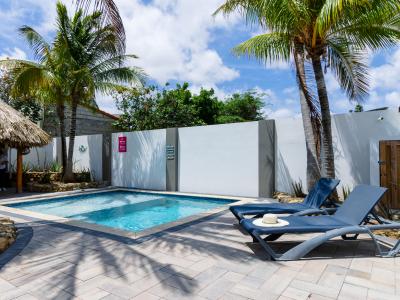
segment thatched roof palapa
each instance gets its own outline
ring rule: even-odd
[[[43,146],[51,142],[51,137],[44,131],[42,129],[20,113],[4,102],[0,100],[0,144],[6,144],[10,147],[15,148],[21,148],[36,147]]]

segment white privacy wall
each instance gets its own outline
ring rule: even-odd
[[[102,180],[102,135],[91,135],[87,136],[75,136],[74,155],[73,161],[74,163],[74,171],[91,170],[92,180]],[[23,156],[23,162],[30,168],[39,168],[44,169],[49,167],[52,163],[57,161],[61,164],[61,143],[60,138],[54,138],[52,142],[44,147],[36,148],[32,148],[29,154]],[[10,163],[15,166],[16,163],[16,150],[12,148]],[[67,138],[67,150],[69,143],[69,138]]]
[[[400,139],[400,113],[394,109],[359,113],[352,113],[333,115],[332,120],[333,139],[335,159],[336,177],[341,180],[341,184],[351,188],[358,184],[368,184],[379,185],[379,140],[393,140]],[[301,180],[304,187],[306,183],[306,154],[302,121],[300,118],[292,119],[277,119],[276,122],[276,189],[279,191],[291,191],[291,182]]]
[[[159,190],[166,190],[166,129],[156,130],[135,132],[123,133],[116,133],[112,135],[112,185],[115,186]],[[127,153],[118,153],[118,136],[127,136]]]
[[[90,170],[91,172],[92,179],[96,181],[102,181],[102,135],[87,135],[85,136],[77,136],[75,137],[73,161],[74,165],[74,171],[81,171]],[[61,160],[61,143],[59,137],[57,140],[59,155]],[[67,150],[69,145],[69,138],[67,138]]]
[[[29,168],[38,167],[43,169],[49,166],[53,162],[57,160],[56,147],[56,141],[54,138],[51,143],[43,147],[35,148],[30,149],[30,154],[24,155],[23,160],[24,164],[28,166]],[[17,152],[16,149],[11,149],[10,163],[14,169],[16,165]]]
[[[258,197],[258,122],[251,122],[247,123],[242,123],[184,128],[179,128],[179,165],[178,169],[179,179],[178,187],[180,192],[188,192]]]

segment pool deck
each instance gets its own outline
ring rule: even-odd
[[[0,299],[198,299],[396,299],[400,299],[400,258],[384,258],[374,257],[373,245],[369,240],[347,241],[335,240],[311,252],[312,259],[290,262],[277,262],[267,261],[259,246],[248,243],[251,239],[239,230],[233,217],[226,211],[179,227],[175,230],[162,232],[137,239],[92,230],[46,220],[35,220],[23,214],[13,214],[0,208],[0,215],[10,215],[20,226],[33,229],[33,236],[25,248],[1,268],[2,255],[0,255]],[[298,236],[288,236],[286,240],[298,239]],[[17,250],[10,248],[6,254]],[[283,248],[286,243],[279,243]]]

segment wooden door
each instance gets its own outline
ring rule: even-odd
[[[380,151],[380,157],[379,161],[380,167],[380,185],[389,189],[386,193],[383,200],[386,205],[390,208],[395,209],[400,209],[400,141],[380,141],[379,147]]]

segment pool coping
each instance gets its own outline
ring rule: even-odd
[[[160,191],[152,190],[136,189],[120,187],[108,187],[98,189],[71,191],[37,195],[17,198],[9,198],[0,202],[0,213],[3,212],[10,214],[14,214],[23,219],[31,221],[46,221],[50,223],[61,224],[80,228],[86,230],[97,231],[102,233],[115,235],[126,238],[137,239],[165,232],[169,232],[178,230],[183,227],[190,226],[191,223],[205,221],[212,217],[220,215],[224,213],[228,210],[229,204],[225,204],[219,207],[174,221],[149,228],[142,231],[135,232],[82,221],[65,218],[52,215],[44,214],[11,207],[4,206],[4,205],[37,201],[73,196],[94,194],[98,193],[116,191],[126,191],[142,193],[148,193],[164,195],[186,196],[202,198],[206,198],[226,200],[235,200],[234,205],[239,205],[262,200],[271,202],[271,199],[263,198],[258,198],[218,195]]]

